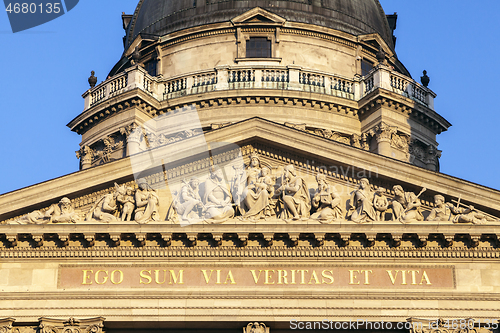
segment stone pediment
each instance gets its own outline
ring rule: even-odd
[[[136,154],[130,157],[69,175],[0,196],[0,218],[3,224],[73,225],[112,224],[122,225],[131,224],[204,225],[208,224],[237,225],[328,225],[349,225],[352,229],[364,224],[385,226],[389,229],[417,225],[424,229],[429,225],[470,226],[475,224],[498,225],[500,193],[494,190],[378,155],[307,132],[258,118],[230,125]],[[437,208],[434,201],[436,195],[441,195],[444,200]],[[191,184],[192,177],[197,177],[198,184]]]
[[[271,24],[272,25],[283,25],[287,20],[282,17],[272,13],[259,7],[256,7],[232,19],[231,21],[235,26],[242,25],[262,24],[264,23],[267,25]]]

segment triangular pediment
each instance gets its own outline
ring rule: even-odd
[[[358,40],[365,43],[371,47],[375,49],[377,49],[382,48],[382,49],[388,57],[392,57],[394,54],[392,50],[387,44],[385,40],[378,34],[373,33],[371,34],[367,34],[358,36]]]
[[[149,221],[153,224],[160,223],[179,224],[169,218],[173,203],[191,178],[196,177],[200,182],[200,198],[205,198],[211,165],[216,165],[222,169],[228,187],[233,189],[238,170],[249,170],[253,154],[260,160],[260,168],[269,168],[270,185],[275,191],[281,186],[287,166],[291,166],[304,181],[308,200],[312,200],[318,187],[316,176],[323,173],[328,184],[335,187],[341,201],[341,219],[355,228],[357,224],[346,218],[353,195],[361,186],[360,178],[368,178],[371,195],[382,190],[389,203],[395,199],[393,187],[398,185],[408,194],[419,195],[424,217],[428,217],[434,207],[433,199],[436,194],[443,195],[447,202],[460,201],[460,205],[474,205],[477,210],[494,218],[500,215],[500,192],[456,178],[434,172],[350,146],[306,131],[299,126],[295,128],[259,118],[254,118],[228,125],[138,154],[123,159],[65,176],[0,196],[0,221],[13,223],[30,215],[33,220],[43,221],[43,214],[64,197],[69,198],[80,214],[78,224],[102,224],[88,215],[106,195],[111,195],[115,189],[115,183],[123,189],[131,187],[136,189],[140,178],[146,179],[153,188],[158,189],[159,201],[158,220]],[[401,221],[392,221],[389,207],[384,221],[370,221],[370,225],[389,225],[403,227]],[[286,221],[276,215],[265,220],[274,224],[304,223],[300,221]],[[424,223],[453,226],[453,220]],[[488,219],[485,224],[490,226],[499,224],[498,220]],[[232,224],[250,223],[231,218]],[[136,224],[133,219],[127,224]],[[417,226],[425,221],[418,221]]]
[[[256,7],[232,19],[231,22],[236,26],[240,25],[253,24],[264,24],[279,25],[283,25],[287,20],[283,18],[266,10],[259,7]]]

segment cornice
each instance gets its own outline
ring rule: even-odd
[[[150,117],[156,115],[160,104],[157,100],[139,88],[135,88],[124,93],[113,97],[91,108],[84,112],[67,124],[70,129],[80,135],[85,134],[90,129],[100,123],[112,117],[125,111],[130,108],[135,107],[142,112]]]
[[[391,109],[397,113],[403,114],[407,117],[416,121],[425,127],[433,130],[436,134],[440,134],[453,125],[436,112],[425,106],[401,95],[389,91],[381,88],[376,88],[376,89],[364,97],[359,101],[358,112],[361,120],[364,118],[380,106],[383,105]]]
[[[118,259],[137,258],[153,259],[158,258],[197,258],[201,260],[251,258],[266,258],[276,260],[291,258],[301,259],[320,258],[331,260],[374,258],[382,260],[412,260],[433,259],[454,260],[462,262],[479,259],[497,261],[500,256],[500,225],[477,225],[472,229],[470,225],[382,224],[376,225],[358,225],[346,222],[326,225],[316,224],[228,224],[214,225],[200,224],[185,226],[165,223],[142,225],[133,224],[65,225],[4,225],[0,227],[0,238],[7,247],[0,248],[1,260],[72,258],[103,259],[114,258]],[[453,245],[453,241],[460,241],[463,245]]]

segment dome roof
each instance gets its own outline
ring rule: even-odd
[[[228,21],[237,16],[255,7],[261,7],[290,21],[313,24],[335,29],[355,35],[374,33],[379,33],[393,50],[392,34],[384,12],[378,0],[257,0],[140,0],[128,28],[125,44],[126,49],[140,33],[144,37],[165,35],[180,30],[201,25]]]

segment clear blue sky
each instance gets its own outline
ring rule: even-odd
[[[132,14],[139,0],[82,0],[75,8],[58,19],[24,32],[12,34],[6,12],[0,13],[0,38],[2,42],[0,92],[0,107],[2,118],[0,126],[0,174],[4,176],[0,182],[0,194],[77,171],[78,163],[74,152],[79,149],[80,137],[65,126],[84,109],[82,95],[88,88],[87,79],[93,69],[100,82],[119,59],[123,50],[121,12]],[[417,81],[423,69],[427,70],[431,80],[429,87],[437,93],[436,110],[454,125],[438,137],[439,149],[443,150],[441,161],[441,172],[500,190],[500,178],[498,174],[499,150],[497,145],[500,119],[500,112],[498,104],[499,84],[496,76],[500,71],[500,61],[496,60],[499,48],[500,19],[500,0],[467,1],[463,0],[446,1],[426,0],[413,1],[395,0],[380,0],[386,13],[398,12],[397,29],[395,33],[398,38],[396,49],[398,56]]]

